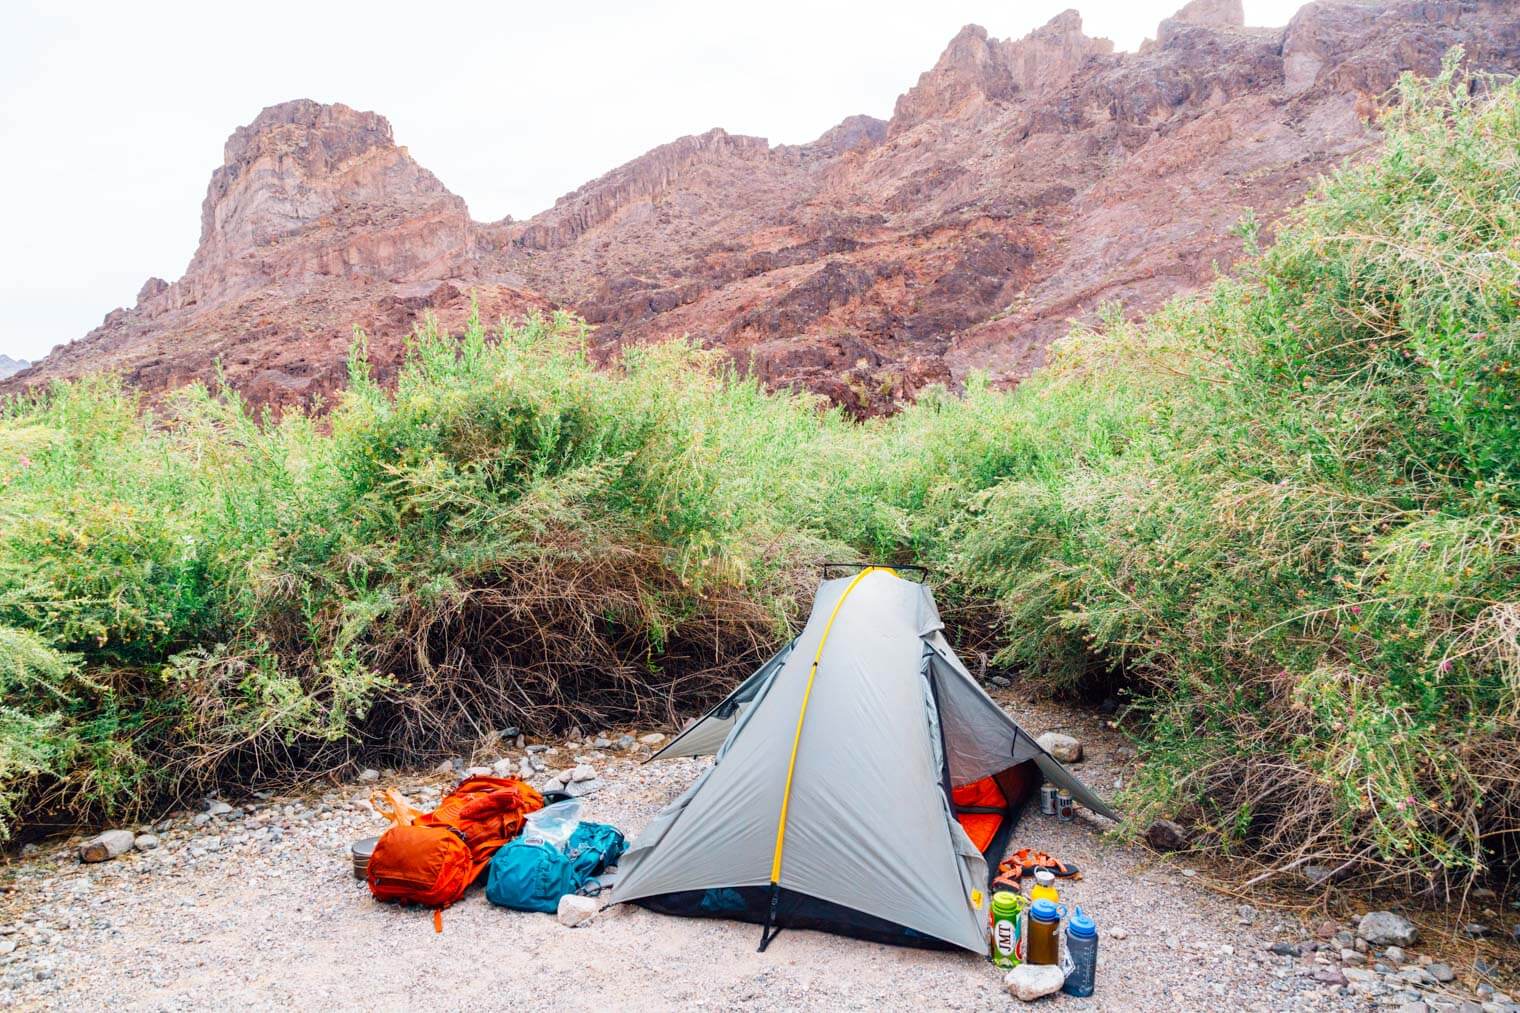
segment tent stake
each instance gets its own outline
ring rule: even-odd
[[[761,939],[757,952],[765,952],[769,944],[781,930],[778,926],[773,933],[772,929],[779,905],[779,884],[772,882],[770,890],[769,901],[766,919],[763,925]]]

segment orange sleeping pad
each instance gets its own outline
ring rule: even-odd
[[[951,790],[954,807],[1007,809],[1007,798],[993,775]],[[1001,827],[1004,816],[1004,812],[964,812],[956,811],[956,818],[979,851],[986,851]]]

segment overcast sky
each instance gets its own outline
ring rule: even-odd
[[[783,143],[806,142],[851,113],[888,117],[896,97],[929,68],[960,25],[975,21],[997,38],[1026,34],[1073,0],[875,0],[871,4],[791,0],[742,5],[701,0],[582,0],[578,3],[336,3],[272,0],[252,5],[0,1],[0,182],[9,224],[0,252],[0,353],[36,360],[56,344],[81,337],[115,306],[130,305],[146,276],[180,277],[198,241],[200,203],[227,136],[266,106],[303,96],[387,115],[399,140],[482,220],[530,216],[581,184],[667,140],[717,126]],[[1084,29],[1131,50],[1184,0],[1088,0]],[[1248,24],[1284,24],[1300,0],[1245,0]]]

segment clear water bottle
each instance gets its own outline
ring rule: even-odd
[[[1066,930],[1066,951],[1061,965],[1066,977],[1061,992],[1076,997],[1088,997],[1094,993],[1098,938],[1095,923],[1078,906],[1068,919]]]

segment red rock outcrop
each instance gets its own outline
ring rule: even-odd
[[[1317,0],[1281,29],[1244,28],[1240,0],[1192,0],[1133,55],[1086,36],[1073,10],[1019,40],[995,40],[969,25],[899,101],[890,122],[853,116],[808,145],[777,145],[716,130],[668,143],[582,186],[527,222],[472,223],[463,204],[397,146],[383,117],[304,101],[273,107],[234,134],[206,195],[201,244],[182,280],[146,282],[136,304],[0,388],[109,366],[154,390],[209,375],[220,357],[230,379],[256,399],[289,404],[336,385],[353,325],[365,326],[381,366],[394,366],[402,337],[425,311],[457,327],[474,296],[491,318],[561,304],[594,323],[597,350],[609,355],[624,343],[688,334],[723,348],[772,383],[806,385],[864,414],[977,368],[1012,381],[1037,366],[1050,341],[1109,301],[1137,314],[1210,279],[1241,253],[1230,231],[1248,210],[1270,225],[1317,177],[1376,141],[1368,117],[1403,70],[1433,74],[1448,47],[1463,44],[1472,71],[1520,71],[1520,6],[1508,0]]]
[[[371,334],[371,357],[382,376],[394,371],[401,358],[404,338],[427,312],[452,329],[462,327],[474,297],[488,320],[552,308],[548,300],[490,272],[477,255],[478,230],[463,202],[394,143],[389,122],[375,114],[300,99],[269,108],[228,138],[223,166],[214,171],[203,206],[200,243],[184,276],[173,284],[149,277],[132,309],[117,309],[92,333],[59,349],[16,379],[17,385],[109,367],[151,392],[215,378],[219,361],[228,380],[257,404],[308,403],[340,387],[355,326]]]

